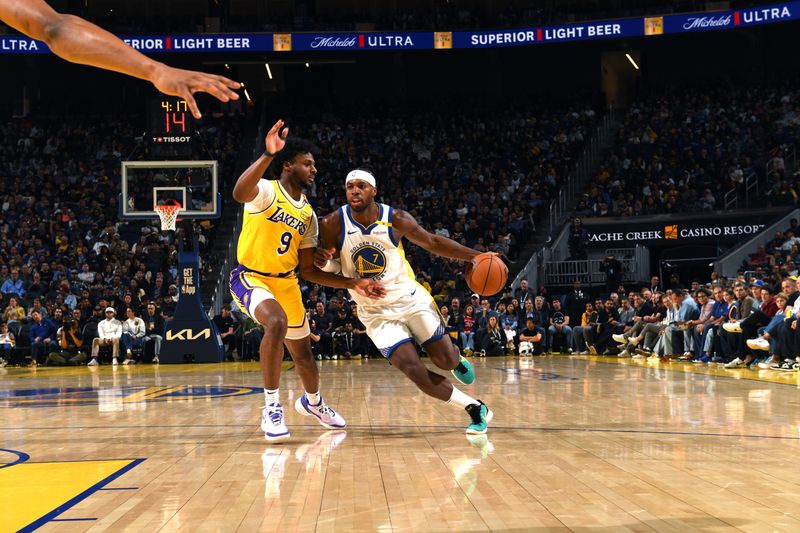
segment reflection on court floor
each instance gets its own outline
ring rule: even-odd
[[[349,422],[345,431],[328,431],[287,408],[291,440],[281,445],[267,445],[258,426],[263,397],[257,363],[238,364],[76,368],[7,369],[0,377],[0,492],[1,530],[80,531],[410,531],[580,530],[603,526],[615,530],[800,530],[800,483],[793,467],[800,452],[799,378],[794,374],[721,369],[677,363],[620,361],[611,357],[476,358],[477,383],[465,389],[491,406],[495,417],[486,436],[466,438],[467,415],[459,410],[425,396],[384,360],[321,362],[322,394]],[[281,386],[283,405],[291,406],[301,392],[296,373],[286,369]]]

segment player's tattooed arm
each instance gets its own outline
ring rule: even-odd
[[[233,190],[233,197],[237,202],[245,204],[252,201],[258,196],[258,184],[272,161],[274,155],[285,147],[285,140],[288,135],[288,127],[284,127],[284,120],[278,120],[269,131],[265,139],[265,147],[266,151],[239,176]]]
[[[397,239],[404,237],[415,244],[435,255],[470,262],[479,255],[478,251],[466,247],[448,238],[429,232],[419,225],[413,216],[402,210],[396,209],[393,214],[392,227]]]

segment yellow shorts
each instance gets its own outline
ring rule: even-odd
[[[286,338],[290,340],[298,340],[307,337],[310,331],[297,279],[293,277],[284,278],[267,276],[248,270],[240,265],[231,272],[230,279],[230,291],[234,301],[241,310],[257,322],[255,315],[255,309],[262,302],[269,299],[273,299],[280,305],[287,317],[288,328]]]

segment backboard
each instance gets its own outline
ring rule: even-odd
[[[153,208],[157,205],[177,201],[182,207],[178,217],[182,219],[205,219],[218,218],[221,213],[221,200],[218,188],[217,161],[126,161],[122,163],[120,203],[120,219],[153,219],[159,217]]]

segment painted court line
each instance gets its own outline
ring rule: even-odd
[[[131,460],[131,463],[122,468],[66,502],[18,531],[21,533],[26,533],[34,531],[48,522],[55,521],[56,517],[80,502],[90,496],[109,483],[120,477],[144,461],[145,459],[141,458]],[[59,519],[63,521],[68,519]]]
[[[631,433],[636,434],[669,435],[708,437],[765,439],[800,441],[800,437],[773,435],[743,434],[703,432],[692,432],[632,429],[547,427],[513,426],[500,426],[492,425],[490,430],[517,431],[565,432]],[[171,425],[127,426],[123,425],[101,426],[67,426],[32,428],[22,427],[0,428],[2,430],[17,430],[72,429],[139,429],[160,428],[164,429],[209,428],[242,428],[255,431],[257,424],[216,424]],[[392,429],[426,429],[447,431],[456,430],[463,430],[463,425],[398,425],[373,424],[369,425],[349,425],[343,430],[368,430],[377,428]],[[293,424],[292,427],[305,428],[318,428],[318,424]],[[109,490],[129,490],[127,489],[105,489]]]

